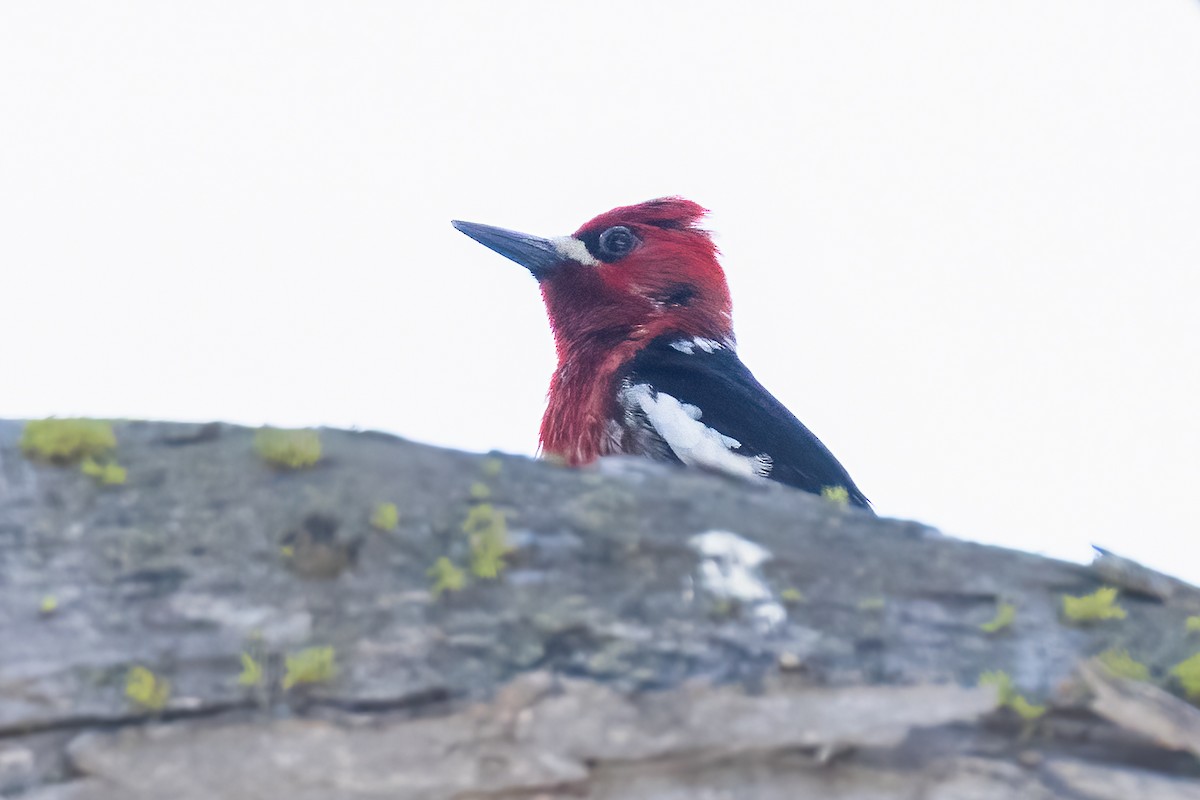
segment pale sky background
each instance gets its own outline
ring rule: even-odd
[[[677,193],[708,206],[730,280],[742,360],[829,446],[884,515],[919,519],[956,535],[1086,561],[1092,542],[1200,582],[1200,526],[1192,506],[1200,481],[1200,3],[1193,0],[1008,0],[1004,2],[354,2],[30,2],[0,3],[0,418],[80,415],[367,427],[454,448],[532,453],[554,355],[536,285],[525,271],[451,229],[451,217],[557,236],[612,207]]]

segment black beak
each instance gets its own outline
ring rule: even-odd
[[[451,223],[456,229],[485,246],[527,268],[536,278],[540,278],[553,268],[565,260],[558,252],[551,241],[547,239],[492,226],[455,220]]]

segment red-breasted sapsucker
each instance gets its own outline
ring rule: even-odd
[[[736,355],[729,290],[709,233],[697,227],[706,210],[683,198],[663,198],[613,210],[595,217],[570,236],[544,238],[481,224],[453,221],[459,231],[527,268],[539,282],[556,343],[558,365],[551,382],[540,435],[542,450],[577,466],[608,454],[631,454],[742,476],[768,478],[817,494],[830,487],[844,487],[851,504],[869,509],[869,502],[827,448],[754,378]]]

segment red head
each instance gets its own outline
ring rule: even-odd
[[[556,338],[560,362],[599,337],[608,348],[625,339],[645,340],[670,331],[720,340],[732,338],[730,297],[716,249],[708,233],[696,227],[706,211],[696,203],[680,198],[664,198],[611,210],[582,225],[573,236],[547,239],[471,223],[454,222],[457,228],[478,241],[525,266],[538,278]]]
[[[648,342],[667,333],[732,342],[731,300],[715,246],[707,232],[696,227],[706,210],[694,202],[673,196],[615,209],[595,217],[570,236],[543,238],[473,223],[453,222],[457,229],[530,270],[540,285],[555,337],[559,365],[551,385],[549,408],[541,430],[545,450],[564,454],[571,462],[585,462],[604,452],[594,428],[606,418],[614,391],[609,384],[621,366]]]

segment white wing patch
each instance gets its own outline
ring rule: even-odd
[[[747,456],[734,452],[742,444],[701,422],[702,410],[697,406],[681,402],[671,395],[655,390],[648,384],[635,384],[622,389],[621,399],[626,408],[638,410],[681,462],[689,466],[704,467],[729,474],[747,477],[766,477],[771,469],[771,459],[765,455]]]
[[[550,240],[558,254],[565,259],[589,266],[599,266],[601,262],[591,255],[586,246],[581,240],[570,236],[560,236]]]
[[[710,354],[725,347],[723,343],[715,340],[701,337],[695,337],[691,339],[681,339],[670,343],[670,347],[680,352],[690,355],[694,354],[696,348]]]

